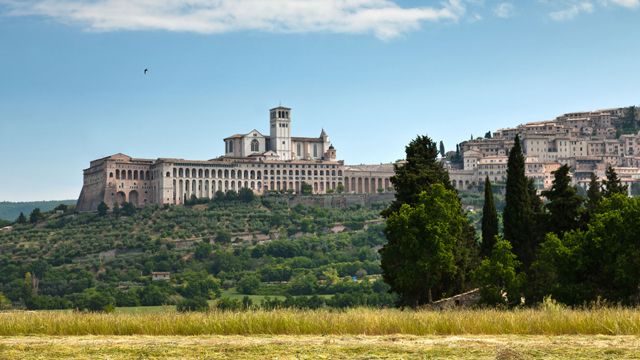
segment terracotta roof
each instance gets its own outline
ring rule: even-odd
[[[246,135],[240,134],[235,134],[235,135],[222,139],[225,140],[233,138],[241,138],[245,136]]]
[[[283,106],[279,106],[277,107],[269,110],[272,111],[270,110],[282,109],[287,110],[291,110],[290,108],[282,107]]]
[[[170,272],[152,272],[152,275],[170,275]]]

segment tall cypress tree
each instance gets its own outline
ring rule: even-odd
[[[546,221],[547,225],[547,231],[555,233],[561,240],[564,236],[564,233],[573,230],[580,228],[584,219],[582,205],[584,201],[583,197],[577,194],[577,190],[571,185],[571,176],[569,175],[570,167],[565,164],[552,173],[554,176],[553,184],[550,189],[542,192],[542,195],[550,201],[544,206],[548,212]]]
[[[495,207],[491,183],[487,174],[485,181],[483,214],[482,221],[482,231],[481,256],[485,257],[489,257],[496,241],[495,238],[499,233],[497,212]]]
[[[444,159],[446,152],[445,153],[445,148],[443,142],[444,141],[440,141],[440,151],[441,157],[443,157]]]
[[[514,145],[509,154],[507,169],[505,204],[503,215],[503,228],[504,238],[512,243],[514,253],[522,263],[523,269],[528,269],[534,259],[534,245],[532,244],[531,233],[532,229],[531,200],[528,189],[528,180],[525,174],[525,160],[520,143],[519,135],[516,135]]]
[[[19,216],[16,221],[16,222],[20,224],[24,224],[27,223],[27,219],[23,212],[21,212]]]
[[[604,190],[602,194],[604,198],[609,198],[616,194],[620,194],[627,195],[628,191],[628,185],[621,185],[621,182],[616,173],[614,169],[613,169],[610,164],[605,173],[606,180],[603,180],[603,186]]]
[[[585,205],[589,214],[593,214],[602,198],[601,185],[597,177],[594,173],[590,173],[590,181],[589,188],[587,192],[587,200]]]

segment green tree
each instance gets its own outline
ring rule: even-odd
[[[23,212],[22,211],[16,221],[19,224],[23,224],[27,223],[27,219]]]
[[[185,299],[178,302],[176,306],[176,310],[181,313],[188,312],[198,311],[199,312],[205,312],[209,310],[209,305],[206,299],[202,297],[196,297],[192,299]]]
[[[213,249],[212,245],[206,242],[203,241],[201,242],[196,243],[195,247],[194,256],[197,260],[202,260],[208,258],[211,253]]]
[[[36,207],[31,213],[29,219],[30,223],[35,224],[44,220],[45,218],[44,213],[43,215],[40,209]]]
[[[386,209],[380,213],[387,219],[392,213],[396,212],[405,204],[412,206],[418,203],[420,195],[423,191],[429,192],[433,184],[439,183],[444,185],[447,190],[455,190],[449,178],[449,174],[437,160],[438,151],[434,142],[427,136],[419,136],[407,145],[405,149],[406,157],[406,162],[402,165],[394,164],[395,174],[390,180],[396,190],[395,199],[393,203]]]
[[[515,306],[520,304],[526,282],[526,275],[522,272],[518,274],[516,270],[520,265],[512,251],[512,245],[506,240],[497,239],[491,252],[491,256],[483,261],[480,267],[472,273],[473,278],[480,284],[480,290],[481,304]],[[502,295],[505,294],[506,298]]]
[[[238,194],[239,199],[243,202],[248,203],[252,202],[254,200],[255,196],[253,190],[245,187],[241,188]]]
[[[221,244],[227,244],[231,243],[231,233],[227,230],[219,230],[215,239],[215,242]]]
[[[589,188],[587,192],[587,198],[585,206],[589,214],[593,214],[602,198],[601,185],[597,177],[594,173],[590,173],[590,179]]]
[[[117,201],[116,203],[115,201],[112,212],[114,215],[117,220],[121,214],[122,210],[122,209]]]
[[[243,294],[252,295],[257,294],[260,284],[260,280],[256,276],[250,275],[242,278],[238,286],[238,292]]]
[[[551,188],[542,192],[542,194],[549,202],[544,207],[548,212],[546,222],[548,232],[552,232],[558,235],[561,239],[566,232],[578,229],[583,226],[584,217],[582,205],[584,201],[583,197],[577,194],[576,188],[570,185],[572,176],[568,175],[571,167],[565,164],[553,172],[554,178]]]
[[[302,182],[301,187],[301,193],[304,194],[311,194],[313,190],[313,189],[312,185],[305,182]]]
[[[343,184],[341,183],[339,183],[336,190],[337,190],[337,193],[343,193],[345,190],[345,188]]]
[[[617,174],[610,164],[605,173],[606,178],[602,182],[603,189],[602,196],[605,198],[610,198],[614,195],[618,194],[627,195],[628,189],[628,185],[621,185],[621,182]]]
[[[490,256],[491,250],[493,249],[495,242],[495,237],[499,234],[498,217],[494,201],[491,183],[487,174],[485,181],[484,197],[485,199],[483,208],[482,227],[482,242],[480,251],[482,256],[486,257]]]
[[[9,310],[12,308],[12,304],[0,291],[0,311]]]
[[[504,238],[510,241],[517,257],[523,264],[526,270],[534,260],[535,245],[531,237],[531,233],[533,229],[532,219],[531,200],[529,189],[529,181],[525,174],[525,160],[520,143],[519,135],[516,135],[514,145],[509,154],[507,169],[507,173],[505,203],[505,207],[503,213],[503,228]]]
[[[445,148],[443,142],[444,141],[440,141],[440,154],[442,158],[444,158],[446,153],[445,150]]]
[[[221,190],[217,190],[215,193],[214,200],[220,201],[224,201],[225,199],[225,193]]]
[[[238,197],[236,191],[232,190],[228,190],[225,195],[225,200],[228,201],[233,201],[237,199]]]
[[[628,107],[625,113],[625,118],[627,122],[628,123],[634,127],[636,127],[639,115],[638,114],[638,109],[637,107],[632,105]]]
[[[460,144],[456,144],[456,149],[455,160],[460,160],[461,156],[459,145]]]
[[[628,198],[620,193],[602,200],[590,222],[587,230],[568,233],[561,239],[553,233],[548,234],[541,248],[540,256],[534,266],[537,270],[537,280],[539,291],[551,295],[560,302],[570,305],[579,305],[597,300],[598,296],[609,301],[630,304],[637,301],[640,278],[640,268],[637,264],[640,254],[638,243],[640,236],[640,198]]]
[[[26,302],[30,299],[33,294],[32,280],[32,276],[28,271],[25,275],[25,277],[24,281],[22,285],[22,300]]]
[[[135,214],[136,210],[136,209],[135,205],[131,202],[123,202],[122,205],[122,214],[125,216],[131,216]]]
[[[101,216],[105,216],[107,213],[109,209],[109,207],[104,201],[99,204],[97,209],[98,211],[98,215]]]
[[[460,233],[465,222],[458,199],[456,191],[446,189],[443,184],[434,184],[429,193],[425,192],[420,194],[417,204],[413,207],[408,204],[403,204],[399,211],[391,214],[387,221],[386,232],[393,234],[394,242],[387,243],[380,251],[384,282],[390,285],[392,291],[398,294],[398,305],[416,307],[433,301],[432,289],[445,274],[454,274],[456,270],[453,251],[457,240],[456,236]]]

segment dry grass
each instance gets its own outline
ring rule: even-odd
[[[635,336],[574,335],[557,337],[505,335],[499,336],[421,336],[408,335],[378,336],[351,335],[339,336],[233,336],[54,336],[0,337],[0,359],[26,360],[31,359],[107,359],[111,360],[152,359],[373,359],[489,359],[509,360],[524,359],[530,360],[545,359],[637,359],[640,340]]]
[[[490,309],[450,311],[409,311],[366,309],[355,309],[344,311],[311,311],[288,309],[274,311],[220,312],[182,314],[172,311],[151,314],[51,312],[14,312],[0,313],[0,336],[45,335],[147,335],[178,336],[211,335],[359,335],[379,336],[399,334],[424,336],[443,335],[545,335],[552,336],[576,334],[585,335],[640,335],[640,309],[611,307],[607,308],[577,310],[567,309],[524,309],[509,311]]]

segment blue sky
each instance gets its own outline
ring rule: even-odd
[[[268,110],[279,104],[292,108],[293,136],[318,136],[324,126],[341,159],[350,164],[390,162],[403,157],[405,145],[418,134],[427,134],[450,149],[471,136],[522,123],[549,119],[566,112],[640,104],[640,0],[436,1],[341,0],[0,0],[0,202],[78,198],[82,183],[82,171],[91,160],[120,152],[140,158],[174,157],[189,159],[210,159],[223,154],[223,137],[256,129],[268,132]]]

